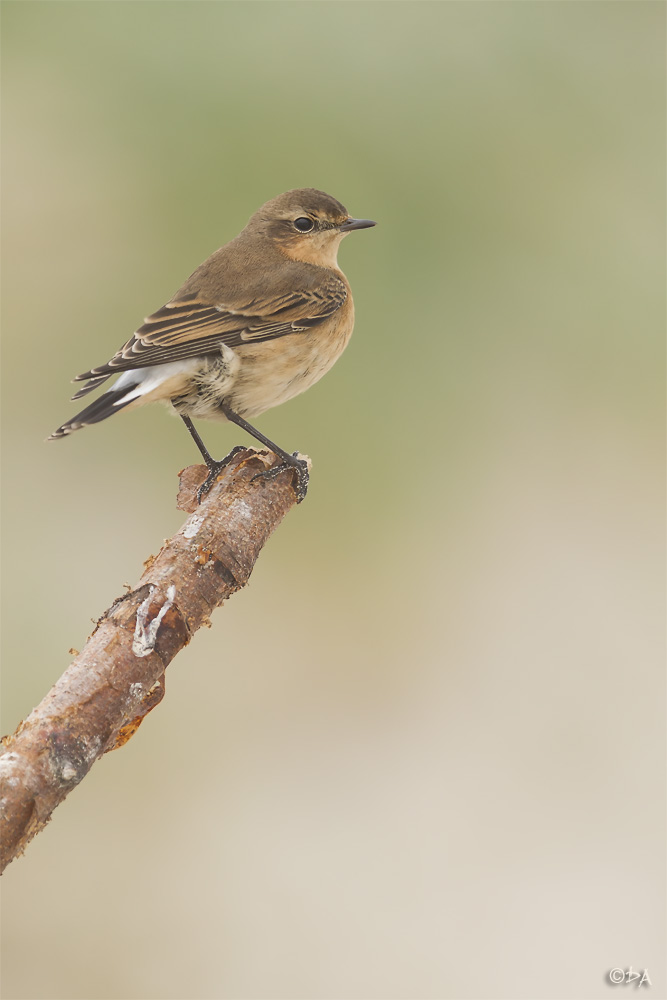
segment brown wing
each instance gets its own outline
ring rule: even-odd
[[[343,305],[347,297],[346,282],[331,272],[314,288],[263,301],[254,300],[239,308],[205,302],[193,295],[171,301],[151,315],[109,362],[77,376],[74,381],[94,380],[90,388],[94,388],[110,375],[124,370],[158,365],[197,356],[216,353],[222,344],[234,347],[247,343],[255,343],[305,331],[327,319]],[[87,385],[77,396],[89,391]]]

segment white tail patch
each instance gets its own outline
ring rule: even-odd
[[[198,366],[197,359],[190,359],[186,361],[176,362],[150,367],[134,369],[122,374],[113,386],[114,390],[121,389],[127,384],[128,392],[113,404],[116,407],[124,406],[131,401],[155,392],[168,381],[177,380],[192,373]],[[165,392],[165,399],[175,393]]]

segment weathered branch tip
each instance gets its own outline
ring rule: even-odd
[[[82,650],[38,706],[20,723],[14,734],[3,738],[0,754],[0,873],[47,823],[54,809],[88,772],[99,756],[124,744],[135,733],[142,720],[164,697],[166,667],[199,627],[210,624],[210,613],[247,582],[263,545],[296,501],[293,472],[288,469],[273,478],[257,478],[257,474],[277,466],[280,460],[271,453],[250,448],[237,452],[199,505],[196,494],[208,471],[203,465],[182,469],[177,506],[190,514],[180,530],[144,563],[144,572],[136,587],[117,599],[103,615]]]

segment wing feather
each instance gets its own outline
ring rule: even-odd
[[[287,335],[304,332],[324,321],[342,307],[347,297],[347,284],[332,271],[315,287],[262,301],[255,298],[241,308],[203,301],[190,295],[185,299],[172,300],[148,317],[126,344],[105,364],[77,376],[74,381],[97,379],[128,369],[151,366],[218,352],[223,343],[233,348],[248,343],[258,343]]]

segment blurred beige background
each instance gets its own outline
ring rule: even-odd
[[[335,369],[314,390],[258,420],[265,433],[314,459],[311,493],[266,547],[247,591],[235,597],[168,670],[166,698],[124,750],[104,757],[3,879],[3,997],[57,1000],[204,998],[594,998],[615,995],[607,977],[612,967],[649,969],[653,998],[664,996],[663,359],[664,309],[664,5],[657,3],[3,3],[4,317],[4,731],[12,731],[66,666],[99,615],[183,520],[174,503],[177,470],[198,457],[184,429],[159,407],[121,416],[48,447],[43,438],[72,413],[70,377],[106,359],[209,253],[235,235],[261,202],[292,186],[319,186],[380,225],[345,241],[339,258],[356,294],[357,324],[352,344]],[[246,440],[236,429],[203,425],[204,438],[217,455]]]

